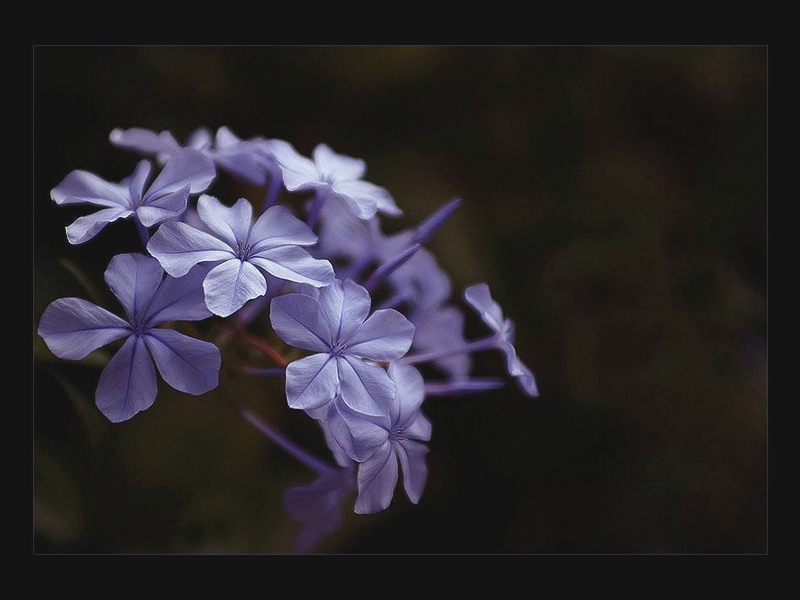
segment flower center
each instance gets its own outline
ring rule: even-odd
[[[331,349],[331,354],[335,356],[341,356],[344,352],[347,347],[346,342],[338,341]]]

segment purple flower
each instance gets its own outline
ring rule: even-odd
[[[216,174],[214,167],[210,160],[201,154],[192,150],[184,150],[172,157],[149,187],[144,189],[151,174],[152,164],[145,160],[139,162],[133,174],[118,184],[111,183],[90,172],[79,170],[72,171],[51,192],[52,199],[59,205],[88,204],[104,207],[96,213],[79,218],[66,228],[69,243],[80,244],[91,239],[109,223],[121,218],[133,217],[137,223],[149,227],[180,216],[186,210],[189,195],[202,192],[210,185]]]
[[[339,395],[347,406],[359,413],[378,416],[387,414],[395,393],[395,386],[383,367],[375,363],[392,361],[404,355],[411,345],[415,327],[402,315],[393,309],[378,310],[370,315],[371,299],[366,289],[351,280],[343,282],[336,280],[332,285],[307,293],[295,293],[274,297],[271,303],[270,316],[273,329],[288,344],[315,353],[288,364],[286,371],[286,393],[289,406],[308,411],[314,411],[326,405]]]
[[[272,206],[253,221],[252,207],[246,199],[240,199],[231,207],[227,207],[214,197],[203,195],[198,199],[197,208],[199,216],[207,230],[201,230],[182,222],[165,222],[153,236],[147,246],[148,251],[159,261],[166,272],[175,277],[183,276],[197,263],[214,263],[203,283],[206,304],[212,313],[225,317],[239,310],[247,301],[264,295],[268,291],[264,271],[280,279],[317,286],[328,286],[334,279],[333,269],[328,261],[313,258],[303,247],[316,244],[317,237],[306,224],[294,217],[284,206]]]
[[[529,396],[538,396],[538,388],[533,374],[528,367],[521,362],[517,356],[514,346],[515,329],[513,321],[504,318],[502,310],[498,303],[492,297],[487,283],[479,283],[466,288],[464,292],[464,298],[478,313],[486,325],[490,327],[496,334],[495,342],[497,346],[506,356],[507,368],[509,374],[516,379],[521,389]]]
[[[401,215],[402,211],[398,208],[389,192],[384,188],[362,179],[366,171],[366,165],[363,160],[336,153],[326,144],[318,144],[313,151],[313,160],[299,154],[291,144],[287,142],[273,147],[273,155],[283,174],[283,179],[286,189],[291,192],[312,190],[317,192],[318,198],[336,198],[342,201],[350,211],[362,219],[370,219],[378,212],[394,216]]]
[[[96,404],[106,417],[114,422],[124,421],[153,405],[157,392],[156,367],[164,380],[175,389],[198,396],[217,387],[221,361],[219,351],[214,344],[189,337],[172,329],[155,327],[172,320],[195,321],[209,317],[210,313],[205,306],[200,285],[203,274],[196,270],[179,279],[164,276],[164,272],[155,259],[141,254],[122,254],[112,258],[105,273],[106,283],[125,309],[126,319],[121,318],[94,304],[80,298],[62,298],[49,304],[41,317],[38,332],[52,352],[61,359],[80,360],[96,349],[124,338],[124,342],[102,371],[96,393]]]

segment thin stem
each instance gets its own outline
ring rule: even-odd
[[[255,367],[247,365],[240,365],[236,369],[244,374],[266,376],[276,376],[281,377],[285,376],[286,369],[282,367]]]
[[[327,196],[327,192],[325,191],[317,190],[316,194],[312,202],[306,221],[309,228],[313,229],[317,222],[323,205]]]
[[[269,177],[267,193],[266,194],[264,204],[264,210],[276,204],[279,193],[282,187],[282,180],[280,174],[271,173]]]
[[[426,396],[430,395],[435,396],[449,396],[495,390],[505,387],[505,383],[502,379],[494,378],[473,378],[469,379],[445,381],[429,381],[424,383],[424,389]]]
[[[400,360],[408,364],[413,364],[432,361],[451,356],[476,352],[491,349],[497,347],[498,335],[492,335],[491,336],[466,343],[460,346],[456,346],[426,353],[403,356]]]
[[[276,363],[280,366],[285,368],[288,364],[288,362],[276,349],[261,338],[243,330],[237,333],[245,342],[260,350],[271,358]]]
[[[150,239],[150,235],[148,230],[141,222],[136,214],[134,212],[133,218],[137,231],[139,235],[144,246],[146,247]]]

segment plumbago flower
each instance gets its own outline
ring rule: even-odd
[[[289,406],[307,411],[317,419],[321,413],[315,411],[326,406],[338,395],[347,406],[357,413],[380,416],[388,413],[395,395],[395,385],[380,363],[398,359],[407,352],[412,342],[414,327],[403,315],[392,309],[377,310],[370,315],[371,300],[368,290],[351,280],[338,281],[320,290],[307,289],[305,293],[292,293],[272,298],[270,310],[270,321],[275,332],[289,345],[315,353],[288,364],[286,371],[286,393]]]
[[[226,317],[241,309],[247,301],[264,295],[267,291],[267,282],[264,272],[283,280],[320,286],[328,286],[334,279],[333,268],[327,260],[315,259],[301,247],[316,244],[317,237],[306,224],[294,217],[284,206],[271,206],[253,222],[252,205],[244,198],[240,199],[231,207],[227,207],[214,197],[203,194],[198,200],[197,213],[207,229],[201,230],[183,222],[165,222],[148,242],[147,249],[160,263],[166,272],[175,277],[182,277],[195,265],[201,263],[214,263],[203,282],[206,303],[210,311],[216,315]]]
[[[179,279],[164,276],[164,272],[155,259],[139,254],[120,254],[111,259],[104,279],[125,310],[126,318],[122,318],[81,298],[62,298],[51,303],[45,310],[39,323],[38,332],[52,352],[61,359],[80,360],[93,351],[124,337],[125,341],[102,371],[96,393],[96,403],[101,412],[112,422],[125,421],[153,404],[157,394],[156,367],[164,380],[175,389],[196,396],[216,388],[221,363],[220,352],[214,344],[187,336],[173,329],[156,327],[172,321],[197,321],[211,316],[203,301],[200,283],[203,275],[198,269]]]
[[[132,217],[142,234],[146,235],[143,230],[179,216],[186,210],[189,194],[197,194],[207,189],[216,176],[216,171],[212,162],[202,154],[193,150],[183,150],[170,157],[163,169],[146,190],[145,187],[152,173],[152,164],[145,160],[139,162],[133,174],[118,184],[111,183],[88,171],[76,170],[68,174],[62,182],[51,191],[51,197],[57,205],[88,204],[103,208],[92,215],[80,217],[67,227],[67,236],[70,244],[81,244],[93,238],[109,223],[119,219]]]

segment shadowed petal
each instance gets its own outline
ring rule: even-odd
[[[112,258],[105,272],[104,277],[107,284],[124,308],[131,322],[142,320],[147,312],[151,302],[164,277],[164,272],[156,259],[142,254],[131,253],[117,255]]]
[[[349,181],[335,181],[332,185],[332,190],[338,195],[354,203],[358,208],[358,217],[369,220],[378,211],[394,216],[401,215],[402,211],[398,208],[388,190],[370,182],[361,180],[353,180]]]
[[[377,417],[371,417],[354,411],[338,398],[334,403],[341,421],[346,424],[349,441],[349,445],[346,449],[350,458],[358,462],[362,462],[368,459],[389,437],[389,430],[391,423],[388,415]]]
[[[203,283],[206,305],[211,312],[222,317],[226,317],[237,311],[248,301],[266,293],[266,281],[263,274],[254,265],[234,258],[223,262],[210,270]]]
[[[196,321],[210,317],[212,313],[208,309],[205,303],[203,285],[203,281],[208,271],[202,264],[194,267],[184,276],[179,278],[165,277],[154,297],[147,312],[148,323],[152,326],[173,320],[188,321]]]
[[[69,242],[74,245],[81,244],[91,239],[96,235],[109,223],[121,218],[127,218],[133,213],[125,208],[106,208],[98,211],[90,215],[79,217],[71,224],[66,229],[67,238]]]
[[[406,494],[412,503],[418,503],[423,493],[427,478],[428,471],[425,458],[430,449],[424,444],[407,439],[400,442],[393,442],[393,449],[400,463],[403,475],[403,483]]]
[[[219,349],[212,343],[192,338],[174,330],[166,329],[151,329],[144,338],[162,377],[168,384],[179,391],[195,395],[200,395],[217,387],[221,361]]]
[[[320,305],[314,298],[301,294],[292,293],[272,298],[270,309],[270,320],[273,328],[280,338],[288,344],[297,348],[319,352],[328,352],[330,348],[330,340],[328,328],[320,319]]]
[[[159,174],[151,185],[143,201],[147,205],[149,198],[174,192],[188,186],[190,193],[195,194],[202,192],[209,186],[216,176],[216,170],[212,161],[202,153],[193,149],[182,149],[170,157]]]
[[[129,419],[139,412],[150,407],[156,398],[158,386],[155,369],[151,358],[142,339],[136,336],[130,336],[105,367],[100,376],[96,394],[96,403],[101,412],[112,422],[121,422]]]
[[[126,187],[111,183],[90,172],[82,170],[73,170],[51,191],[51,197],[58,205],[81,204],[86,203],[101,206],[110,207],[131,208],[130,196]]]
[[[298,246],[283,246],[266,250],[250,256],[250,261],[274,276],[282,279],[299,283],[305,283],[317,286],[326,286],[332,283],[335,277],[333,268],[329,261],[315,258],[302,248]]]
[[[143,128],[134,127],[127,129],[116,128],[109,134],[109,139],[112,144],[118,147],[146,154],[172,153],[180,150],[180,146],[173,136],[169,131],[162,131],[159,133]]]
[[[324,179],[330,181],[359,179],[366,173],[366,164],[364,160],[336,153],[326,144],[320,143],[314,149],[312,155],[319,175]]]
[[[208,233],[201,231],[182,222],[166,222],[161,225],[148,243],[147,249],[152,256],[156,258],[167,273],[174,277],[180,277],[186,274],[192,267],[201,262],[226,260],[232,258],[234,254],[231,248],[221,240]]]
[[[525,394],[531,397],[537,397],[539,394],[534,375],[526,365],[520,361],[512,344],[508,342],[501,342],[500,347],[506,357],[507,367],[509,375],[515,378],[519,386]]]
[[[269,208],[260,215],[253,225],[249,240],[255,253],[256,252],[285,245],[298,245],[303,246],[312,245],[317,242],[317,237],[308,225],[293,215],[283,206],[276,205]]]
[[[316,354],[294,361],[287,366],[286,373],[286,392],[288,405],[293,408],[304,410],[319,408],[332,400],[337,393],[338,379],[335,359],[328,354]]]
[[[347,353],[353,355],[380,361],[394,360],[406,354],[412,343],[414,334],[414,325],[400,313],[393,309],[376,310],[361,326],[359,326],[347,341]]]
[[[502,310],[498,303],[492,298],[488,285],[485,283],[480,283],[467,287],[464,292],[464,298],[478,313],[486,325],[496,332],[502,331],[504,322]]]
[[[143,197],[145,186],[150,177],[152,169],[152,164],[146,160],[141,160],[137,165],[133,174],[120,183],[122,185],[127,186],[130,198],[138,200]]]
[[[286,189],[291,192],[303,189],[309,189],[319,182],[319,176],[316,166],[312,160],[298,153],[294,147],[288,142],[284,142],[273,145],[272,152],[280,167]]]
[[[385,370],[378,366],[367,363],[357,358],[339,357],[336,361],[338,369],[338,378],[340,382],[342,401],[355,411],[365,415],[376,416],[388,415],[392,401],[395,396],[395,387]]]
[[[72,360],[80,360],[93,351],[123,337],[130,335],[130,325],[125,320],[94,304],[80,298],[61,298],[48,305],[42,315],[37,331],[53,354],[63,359]]]
[[[358,481],[358,495],[354,509],[357,514],[369,514],[379,512],[387,508],[391,502],[398,479],[398,465],[391,443],[386,442],[366,461],[359,465],[357,481]]]

